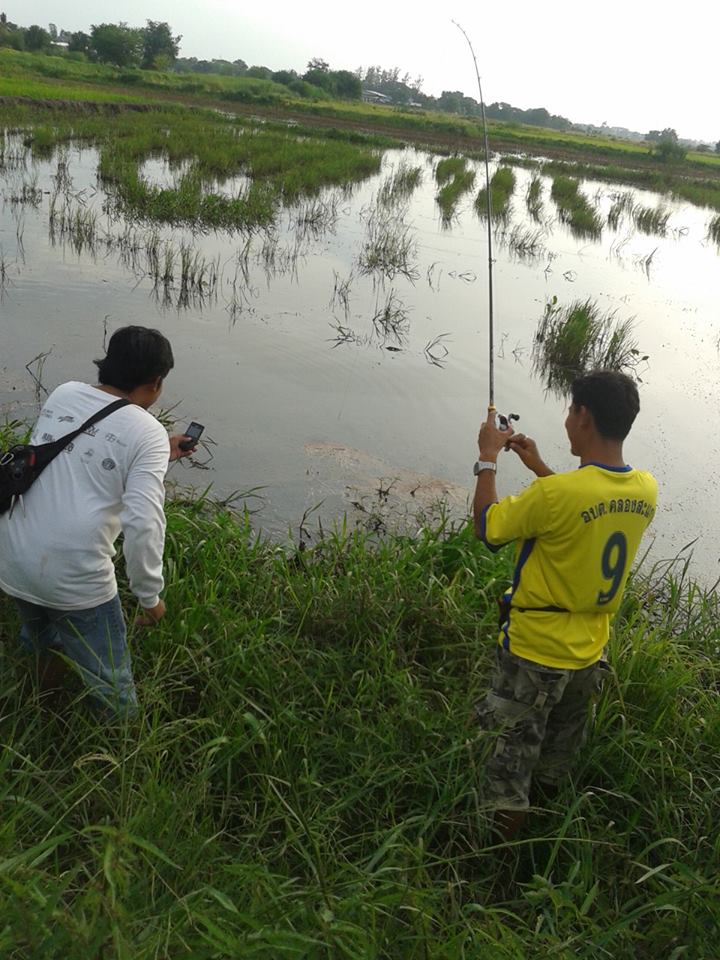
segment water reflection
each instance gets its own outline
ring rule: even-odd
[[[97,180],[98,151],[69,144],[46,160],[33,160],[23,143],[6,138],[0,169],[0,373],[2,412],[32,415],[38,386],[24,366],[33,358],[32,370],[48,388],[65,379],[90,376],[106,330],[130,321],[159,327],[172,339],[178,363],[167,385],[167,403],[181,402],[176,415],[191,418],[204,410],[217,446],[203,476],[221,497],[239,489],[266,488],[259,523],[280,533],[322,500],[325,519],[351,507],[347,473],[329,456],[306,458],[305,444],[334,443],[366,454],[367,479],[351,498],[366,506],[380,483],[405,469],[469,491],[468,464],[487,397],[487,254],[485,230],[469,190],[459,196],[448,224],[437,203],[436,158],[411,150],[387,151],[380,174],[348,189],[324,189],[312,200],[288,205],[271,228],[238,233],[161,226],[122,217]],[[562,436],[561,408],[536,357],[552,337],[535,338],[545,307],[555,297],[558,308],[591,301],[618,326],[631,321],[643,410],[630,446],[631,461],[659,473],[663,493],[655,527],[662,551],[670,556],[674,542],[703,535],[696,549],[706,570],[715,566],[715,548],[702,517],[698,488],[713,491],[719,451],[700,442],[701,425],[716,417],[720,286],[718,216],[646,192],[581,181],[579,189],[604,225],[599,233],[578,237],[549,200],[552,178],[516,167],[510,218],[495,223],[496,364],[498,401],[523,415],[522,428],[535,437],[557,469],[572,467]],[[663,210],[664,232],[644,233],[635,209]],[[501,492],[517,489],[527,477],[503,463]],[[388,502],[412,494],[396,483]],[[146,165],[143,177],[172,175]],[[464,170],[480,176],[480,167],[468,161]]]

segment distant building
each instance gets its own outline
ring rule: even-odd
[[[363,90],[362,95],[363,101],[370,103],[391,104],[392,102],[391,98],[379,92],[370,90]]]

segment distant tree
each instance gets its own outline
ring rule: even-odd
[[[464,94],[460,91],[442,91],[441,95],[438,99],[436,104],[439,109],[446,112],[461,113],[464,99]]]
[[[49,48],[50,43],[50,34],[44,29],[37,25],[31,25],[25,32],[25,49],[29,51],[38,51]]]
[[[704,153],[709,152],[710,148],[708,144],[702,143],[698,143],[695,148],[696,152]]]
[[[98,61],[115,65],[119,67],[139,66],[142,55],[143,45],[143,38],[141,30],[129,28],[126,23],[110,24],[91,25],[91,49]]]
[[[307,65],[307,71],[318,71],[326,73],[329,71],[329,63],[320,58],[312,58]]]
[[[53,23],[49,23],[48,28],[48,32],[50,37],[52,41],[57,41],[58,37],[58,33],[57,26]]]
[[[268,67],[262,66],[254,65],[247,69],[246,74],[247,76],[268,81],[272,76],[272,72]]]
[[[14,23],[8,21],[6,14],[2,13],[0,16],[0,46],[8,47],[20,50],[25,50],[25,31],[20,28]]]
[[[334,85],[329,71],[315,67],[306,71],[302,78],[308,83],[321,89],[325,90],[332,94]]]
[[[271,78],[273,82],[285,85],[289,85],[294,80],[298,79],[298,75],[296,71],[292,70],[280,70],[272,73]]]
[[[663,130],[650,130],[645,139],[649,142],[654,143],[667,142],[678,144],[678,135],[674,128],[666,128]]]
[[[288,88],[299,96],[308,99],[317,99],[325,96],[324,92],[300,78],[291,81],[288,85]]]
[[[665,130],[661,131],[660,138],[655,144],[652,149],[652,155],[658,159],[662,163],[678,163],[685,158],[687,151],[679,141],[677,133],[671,127],[667,127]]]
[[[91,47],[91,37],[87,34],[81,31],[71,33],[68,43],[68,50],[71,52],[77,52],[85,54],[89,54]]]
[[[334,93],[341,98],[354,99],[360,99],[362,95],[362,85],[360,79],[352,72],[344,70],[330,72],[334,82]]]
[[[717,141],[715,145],[715,153],[720,154],[720,141]]]
[[[238,75],[246,73],[248,69],[247,63],[241,59],[237,59],[232,62],[237,71]]]
[[[173,36],[169,24],[165,22],[159,22],[148,20],[142,31],[143,45],[141,65],[144,69],[150,69],[161,66],[168,66],[175,60],[178,54],[181,36]]]

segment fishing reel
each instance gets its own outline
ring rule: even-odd
[[[507,431],[511,425],[511,421],[517,421],[521,418],[517,414],[511,413],[506,416],[498,413],[496,413],[496,428],[503,432]]]

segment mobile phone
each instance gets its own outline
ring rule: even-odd
[[[184,440],[179,443],[180,450],[187,451],[194,449],[204,430],[204,426],[198,422],[192,421],[184,432],[184,436],[189,438],[188,440]]]

